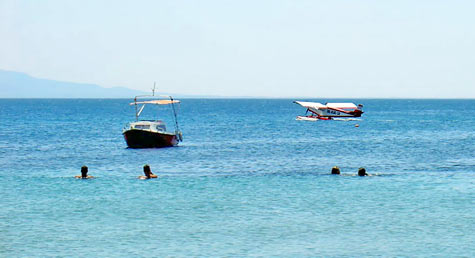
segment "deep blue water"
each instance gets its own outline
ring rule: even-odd
[[[128,105],[131,100],[63,99],[10,100],[2,99],[0,105],[0,257],[56,257],[219,256],[282,256],[286,257],[317,256],[410,256],[475,257],[475,100],[348,100],[366,105],[362,121],[296,121],[295,116],[304,114],[304,109],[288,100],[220,99],[184,99],[179,109],[179,123],[185,139],[179,147],[160,149],[127,149],[121,133],[124,125],[134,119],[133,108]],[[143,164],[149,164],[159,177],[155,180],[138,180]],[[82,165],[87,165],[94,180],[74,180]],[[359,167],[365,167],[372,176],[359,178],[355,175]],[[342,176],[328,175],[335,164],[341,168]],[[161,112],[169,126],[173,128],[167,108]]]

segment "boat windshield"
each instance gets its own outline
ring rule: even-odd
[[[137,129],[150,129],[150,125],[134,125],[134,128]]]
[[[157,125],[156,127],[157,131],[166,131],[166,127],[163,123],[162,125]]]

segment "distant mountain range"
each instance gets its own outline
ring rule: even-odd
[[[36,78],[28,75],[24,73],[0,70],[0,98],[130,98],[137,95],[142,95],[147,93],[123,87],[104,88],[94,84],[75,83]]]

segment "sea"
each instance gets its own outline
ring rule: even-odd
[[[176,147],[153,149],[128,149],[121,132],[127,123],[135,120],[135,111],[130,99],[0,99],[0,257],[373,257],[475,257],[475,100],[365,99],[298,99],[308,101],[362,103],[365,112],[359,121],[297,121],[296,116],[305,114],[305,108],[293,103],[293,99],[183,99],[177,108],[179,129],[185,139]],[[164,119],[170,131],[175,129],[170,107],[147,107],[142,117]],[[144,164],[149,164],[159,179],[139,180]],[[84,164],[95,179],[84,180],[75,179]],[[370,176],[358,177],[357,170],[363,166]],[[340,166],[341,175],[330,175],[332,166]]]

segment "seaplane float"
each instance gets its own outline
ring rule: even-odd
[[[351,120],[355,120],[363,114],[363,105],[360,104],[356,105],[353,103],[327,103],[323,104],[315,102],[294,101],[294,103],[298,104],[307,109],[306,115],[304,116],[297,116],[297,120],[311,121],[326,120],[341,120],[346,121]],[[309,113],[310,111],[310,115],[307,115]]]
[[[131,122],[124,128],[123,133],[124,138],[129,148],[156,148],[176,146],[179,142],[183,140],[181,131],[179,130],[175,105],[181,102],[179,100],[175,100],[170,96],[161,95],[155,98],[154,89],[152,95],[136,96],[130,105],[135,106],[135,122]],[[167,131],[166,124],[161,120],[139,120],[139,118],[146,105],[171,105],[175,124],[175,131],[173,132]],[[138,101],[139,96],[141,98],[146,98],[146,100]]]

